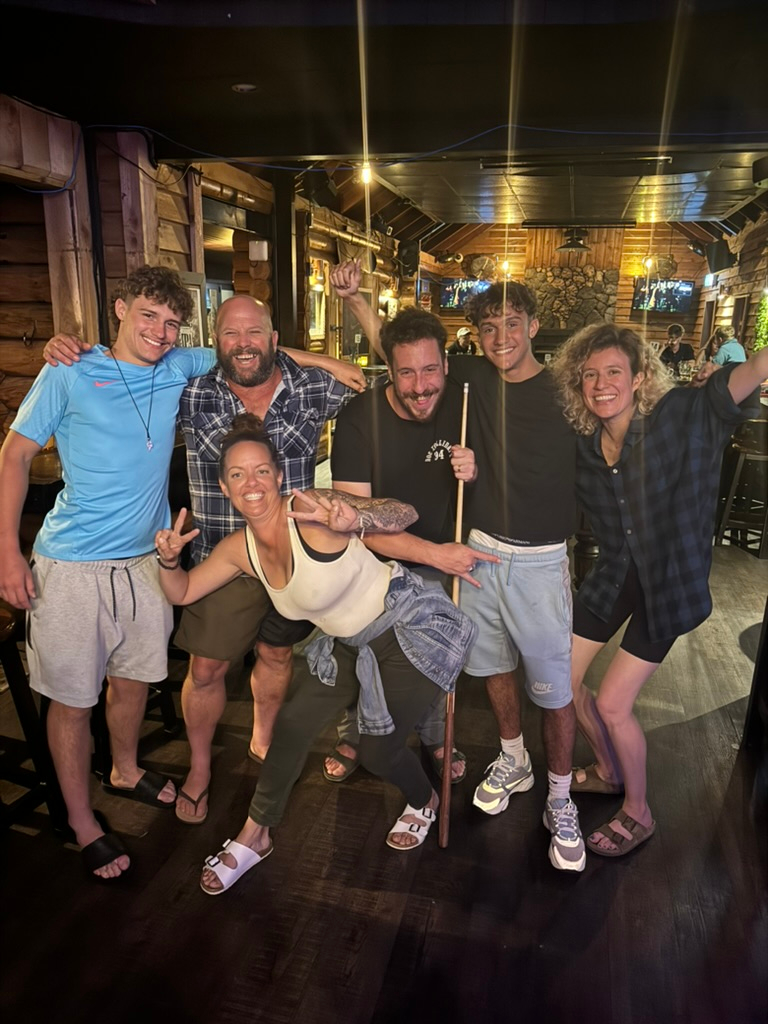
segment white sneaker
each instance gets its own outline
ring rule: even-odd
[[[583,871],[586,863],[585,846],[579,824],[578,811],[574,803],[569,798],[548,800],[545,806],[543,823],[549,830],[552,836],[549,851],[549,859],[555,868],[562,870]]]
[[[517,764],[515,758],[500,752],[495,761],[490,764],[486,770],[486,776],[476,789],[473,798],[473,805],[490,815],[495,815],[504,811],[512,794],[529,790],[533,786],[534,782],[530,757],[526,749],[524,763]]]

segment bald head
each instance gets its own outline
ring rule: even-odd
[[[226,378],[231,382],[242,387],[254,387],[265,383],[275,371],[275,357],[278,334],[274,331],[269,311],[265,304],[249,296],[239,295],[226,300],[219,308],[217,313],[215,331],[219,364]]]
[[[269,310],[265,303],[250,296],[242,295],[236,295],[224,301],[219,307],[217,311],[214,330],[217,336],[222,321],[226,319],[229,311],[239,312],[243,315],[253,314],[256,310],[260,311],[266,319],[270,333],[274,330]]]

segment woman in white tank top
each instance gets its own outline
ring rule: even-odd
[[[246,521],[246,527],[223,540],[206,560],[187,574],[179,565],[181,550],[199,531],[181,534],[184,509],[172,530],[159,531],[156,538],[161,584],[167,599],[175,604],[190,604],[244,573],[261,579],[278,612],[290,619],[308,619],[324,630],[307,659],[323,682],[310,679],[281,710],[245,825],[217,856],[207,859],[200,886],[212,896],[230,887],[243,873],[273,851],[269,829],[278,824],[291,789],[301,771],[313,738],[357,697],[361,730],[360,763],[399,787],[406,797],[407,806],[385,840],[390,847],[401,851],[422,844],[434,817],[439,799],[415,754],[406,745],[407,736],[435,696],[435,686],[452,689],[474,635],[474,627],[438,588],[423,589],[422,581],[394,562],[382,563],[362,544],[356,532],[401,532],[418,518],[411,506],[390,499],[374,499],[324,491],[281,496],[282,476],[271,444],[255,416],[238,416],[221,446],[220,482],[223,490]]]

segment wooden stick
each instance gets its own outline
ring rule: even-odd
[[[446,708],[443,753],[443,766],[439,820],[438,842],[440,848],[446,848],[448,844],[452,777],[452,756],[454,745],[454,729],[455,691],[446,694]],[[463,512],[464,480],[458,480],[457,505],[455,529],[455,543],[461,543],[463,526]],[[460,440],[461,447],[466,447],[467,418],[469,383],[465,382],[463,386],[463,401]],[[460,582],[459,577],[453,576],[452,599],[458,608]]]

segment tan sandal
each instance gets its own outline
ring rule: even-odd
[[[655,833],[656,824],[653,820],[649,826],[643,825],[621,810],[614,818],[594,831],[587,839],[587,846],[593,853],[606,857],[617,857],[625,855],[647,840]],[[614,845],[615,849],[611,850],[600,847],[599,844],[602,839],[606,839]]]
[[[621,795],[624,791],[623,784],[605,780],[597,773],[597,764],[594,763],[584,767],[573,767],[572,772],[571,792],[588,792],[615,795]]]

